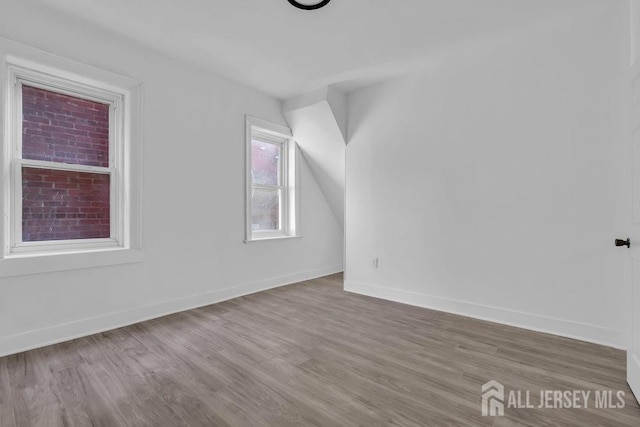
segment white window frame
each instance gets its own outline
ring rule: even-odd
[[[141,125],[140,84],[134,80],[43,53],[29,52],[35,59],[7,55],[4,59],[4,136],[2,146],[2,173],[3,177],[2,196],[2,251],[0,255],[0,276],[19,275],[31,265],[31,272],[52,271],[140,261],[141,257],[119,255],[99,258],[86,254],[141,249]],[[110,238],[61,240],[22,242],[22,166],[38,168],[106,174],[110,176]],[[109,105],[109,167],[102,167],[22,159],[22,84],[103,103]],[[27,262],[12,262],[10,267],[4,262],[43,256],[83,254],[66,263],[58,257],[57,263],[45,262],[39,267]]]
[[[298,168],[300,154],[290,129],[255,117],[246,116],[246,222],[245,242],[261,241],[277,239],[300,237],[300,182]],[[281,185],[263,185],[253,184],[252,173],[252,139],[255,139],[281,146],[280,168],[281,178]],[[280,230],[253,230],[251,214],[252,210],[252,192],[254,188],[277,189],[281,190],[280,210]]]

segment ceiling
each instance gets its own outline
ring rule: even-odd
[[[41,3],[89,21],[160,52],[194,63],[222,76],[255,88],[281,99],[285,99],[327,85],[336,85],[347,92],[368,83],[425,66],[436,52],[456,46],[466,41],[507,35],[513,31],[563,16],[571,16],[586,9],[604,5],[610,0],[332,0],[325,8],[314,11],[305,11],[294,8],[285,0],[36,0]]]

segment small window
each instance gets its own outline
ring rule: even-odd
[[[273,238],[296,237],[296,219],[298,215],[296,201],[297,180],[296,175],[296,157],[297,153],[290,129],[251,117],[247,117],[247,220],[246,240],[249,241]]]
[[[129,235],[130,201],[126,196],[130,189],[128,172],[125,167],[129,151],[127,125],[131,119],[127,108],[129,92],[62,72],[57,73],[37,66],[27,67],[9,63],[8,129],[10,137],[5,148],[6,157],[5,166],[11,179],[5,188],[6,202],[5,256],[24,253],[43,253],[129,247]]]

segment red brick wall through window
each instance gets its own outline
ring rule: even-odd
[[[108,174],[43,169],[23,166],[22,177],[23,204],[22,213],[23,241],[35,241],[98,238],[110,237],[110,178]],[[66,95],[38,88],[23,85],[22,96],[23,113],[22,130],[22,146],[24,159],[104,167],[109,167],[109,105]]]
[[[23,158],[105,167],[109,167],[109,105],[53,92],[28,86],[23,86],[22,93],[23,119]]]
[[[109,175],[79,172],[28,168],[24,167],[22,173],[23,206],[22,211],[23,241],[36,241],[99,238],[110,238]]]

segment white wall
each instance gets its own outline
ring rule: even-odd
[[[603,11],[552,27],[541,26],[505,36],[490,49],[462,50],[441,58],[440,66],[433,70],[400,78],[353,93],[349,98],[349,135],[346,172],[346,289],[371,295],[623,347],[625,343],[626,316],[620,269],[622,257],[612,242],[620,231],[618,217],[623,116],[621,90],[623,71],[629,64],[625,8],[612,1]],[[372,258],[379,257],[379,269],[372,268]]]
[[[260,93],[138,47],[130,42],[23,1],[3,0],[0,13],[0,35],[91,65],[133,77],[144,84],[144,163],[143,232],[144,262],[133,264],[0,279],[0,355],[62,339],[85,334],[287,283],[331,273],[342,270],[342,231],[307,166],[302,166],[302,239],[244,244],[244,115],[248,114],[285,125],[279,101]],[[11,45],[4,39],[1,46]]]
[[[291,127],[302,152],[309,166],[340,226],[344,228],[345,160],[346,104],[346,95],[334,89],[326,87],[319,90],[285,101],[283,107],[284,115]]]

